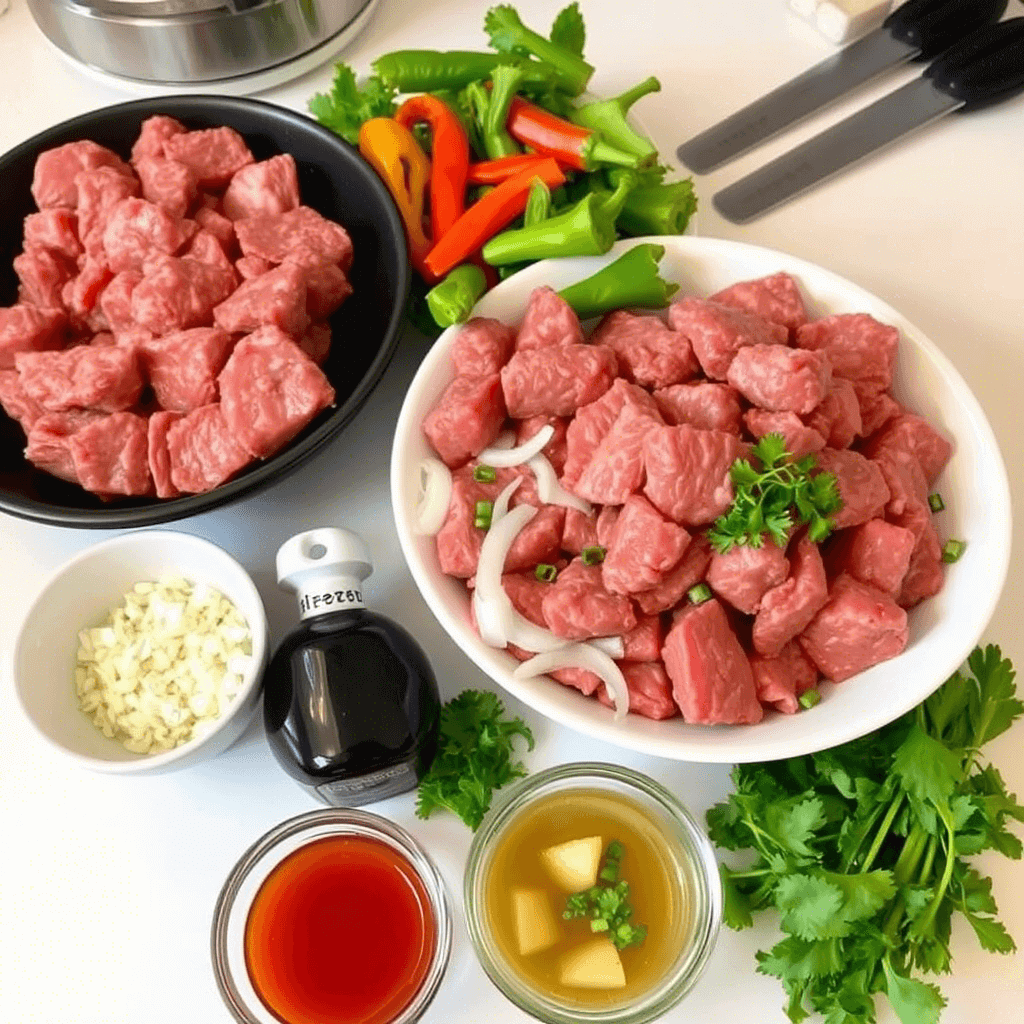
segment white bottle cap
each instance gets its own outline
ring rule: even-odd
[[[302,618],[353,608],[365,608],[360,584],[374,571],[371,558],[364,542],[357,534],[341,528],[325,527],[298,534],[281,545],[275,558],[279,585],[296,593]]]

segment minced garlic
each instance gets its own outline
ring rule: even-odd
[[[171,749],[208,731],[238,692],[252,659],[252,635],[245,618],[230,600],[213,588],[175,576],[136,584],[102,625],[80,631],[75,680],[80,707],[106,736],[120,740],[132,753],[148,753]]]

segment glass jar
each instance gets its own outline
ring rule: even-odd
[[[701,975],[713,948],[722,922],[723,894],[712,844],[687,808],[662,785],[635,771],[619,766],[601,763],[574,763],[542,771],[509,788],[486,816],[473,840],[464,877],[464,899],[469,933],[484,970],[502,993],[521,1009],[546,1024],[645,1024],[656,1019],[682,1000]],[[522,976],[496,938],[487,904],[487,877],[502,839],[521,815],[546,797],[577,794],[581,802],[591,793],[622,798],[649,819],[659,843],[670,886],[677,887],[668,897],[679,902],[684,920],[678,935],[678,948],[667,967],[646,989],[624,1001],[610,1000],[602,1007],[588,1007],[553,996]],[[628,866],[622,870],[628,881]]]
[[[449,962],[452,939],[452,923],[450,905],[440,872],[416,840],[401,827],[377,815],[360,810],[339,808],[315,811],[289,819],[263,836],[244,853],[229,875],[218,898],[212,923],[211,946],[215,978],[222,996],[235,1021],[244,1024],[287,1024],[287,1019],[271,1010],[258,993],[247,961],[247,928],[252,910],[265,884],[289,857],[319,841],[345,837],[382,844],[386,857],[417,879],[433,922],[432,941],[418,986],[383,1024],[409,1024],[420,1019],[431,1003]]]

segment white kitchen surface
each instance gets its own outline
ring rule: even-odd
[[[7,1024],[210,1024],[228,1021],[208,961],[210,915],[222,881],[241,852],[272,825],[318,806],[276,767],[257,722],[229,752],[200,767],[157,778],[115,779],[69,767],[36,739],[18,713],[9,676],[9,652],[21,619],[46,573],[103,534],[47,527],[0,515],[0,831],[0,1020]],[[709,200],[715,190],[888,89],[878,85],[713,175],[699,178],[699,232],[768,246],[817,262],[872,291],[905,314],[945,351],[975,391],[1001,443],[1017,507],[1024,506],[1022,416],[1024,370],[1024,97],[969,115],[947,117],[822,188],[742,229],[719,219]],[[425,348],[422,339],[408,332],[392,365],[357,421],[312,463],[257,498],[175,525],[222,544],[248,566],[264,595],[276,643],[297,619],[290,598],[276,589],[273,565],[276,546],[297,530],[332,523],[362,532],[378,568],[365,589],[369,604],[408,626],[428,650],[445,695],[489,684],[434,623],[402,561],[390,514],[387,480],[389,441],[404,390]],[[664,90],[642,101],[638,113],[671,163],[676,144],[834,51],[830,44],[789,11],[785,0],[583,0],[595,93],[612,94],[655,72]],[[61,120],[131,96],[71,69],[37,32],[23,0],[14,0],[0,21],[0,152]],[[776,940],[764,921],[746,933],[724,931],[707,972],[689,998],[664,1020],[784,1024],[783,994],[776,981],[754,973],[754,952]],[[363,73],[375,55],[398,48],[483,48],[484,0],[382,0],[379,11],[346,56]],[[954,932],[955,974],[939,981],[949,1001],[945,1024],[1017,1024],[1024,995],[1024,951],[1005,958],[981,952],[966,924]],[[729,791],[728,767],[679,764],[625,752],[558,728],[509,699],[538,735],[531,769],[578,759],[610,760],[639,768],[672,787],[700,814]],[[479,969],[459,919],[450,971],[424,1020],[430,1024],[510,1024],[528,1019],[500,996]],[[419,822],[408,794],[372,808],[408,827],[440,863],[460,915],[461,870],[471,837],[462,824],[445,815]],[[985,636],[1024,669],[1024,520],[1014,517],[1016,549],[1003,599]],[[1024,871],[1020,864],[984,855],[979,866],[992,876],[1002,919],[1024,944]],[[1018,725],[989,748],[1011,791],[1024,792],[1024,727]],[[329,67],[262,95],[297,110],[330,80]],[[557,0],[518,0],[525,23],[546,26],[562,3]],[[1011,0],[1010,13],[1024,15],[1021,0]]]

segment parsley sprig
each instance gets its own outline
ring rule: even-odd
[[[419,817],[426,818],[437,808],[446,808],[457,814],[474,832],[489,808],[494,790],[528,773],[522,762],[514,759],[514,741],[517,736],[525,740],[529,750],[533,749],[534,741],[531,729],[519,718],[505,718],[505,706],[495,694],[484,691],[466,690],[448,702],[441,711],[437,754],[428,771],[419,784],[416,812]]]
[[[747,868],[722,867],[726,923],[737,930],[751,925],[753,912],[774,906],[786,937],[768,951],[757,953],[758,971],[779,978],[789,997],[786,1013],[794,1023],[806,1019],[809,1010],[821,1013],[829,1024],[870,1024],[875,1021],[874,993],[884,993],[903,1024],[935,1024],[945,1001],[938,987],[913,977],[914,972],[947,973],[952,965],[949,944],[954,912],[967,919],[984,950],[1010,954],[1016,947],[997,915],[990,882],[963,858],[990,849],[1017,860],[1024,850],[1020,839],[1006,827],[1010,819],[1024,823],[1024,807],[1008,792],[997,769],[981,761],[980,750],[1024,712],[1024,704],[1016,698],[1013,667],[996,646],[973,651],[965,671],[958,672],[919,707],[875,733],[833,749],[785,761],[737,766],[732,773],[736,792],[707,813],[710,837],[725,850],[754,850],[756,861]]]
[[[377,76],[370,76],[360,87],[357,83],[355,73],[349,65],[339,61],[335,67],[334,78],[329,92],[314,95],[308,105],[310,112],[317,120],[353,145],[357,145],[360,126],[367,120],[376,117],[391,117],[396,111],[396,89],[386,84]]]
[[[606,934],[618,949],[641,944],[647,936],[647,926],[642,924],[634,925],[629,920],[634,910],[629,901],[629,883],[620,877],[621,862],[626,850],[621,842],[614,840],[609,845],[605,853],[599,875],[599,884],[568,897],[563,917],[567,920],[588,919],[592,933]]]
[[[747,459],[736,459],[729,473],[734,487],[734,499],[728,510],[714,522],[708,536],[715,550],[723,554],[737,545],[762,547],[766,534],[781,547],[785,547],[791,529],[798,523],[807,523],[810,540],[819,543],[827,538],[832,528],[829,518],[843,506],[834,474],[822,472],[811,474],[818,462],[813,454],[793,460],[787,450],[785,440],[780,434],[768,433],[751,449],[760,469]]]

